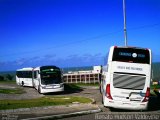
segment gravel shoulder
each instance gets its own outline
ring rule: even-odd
[[[40,117],[54,115],[68,114],[73,113],[82,112],[84,115],[85,111],[86,113],[90,113],[92,111],[100,111],[100,109],[98,105],[97,105],[95,101],[94,103],[84,104],[80,103],[76,103],[68,105],[51,106],[45,107],[24,108],[19,109],[7,110],[1,110],[0,113],[0,118],[4,117],[5,115],[9,115],[11,114],[19,118],[17,119],[22,119]],[[78,92],[74,92],[66,93],[67,92],[61,93],[55,93],[46,95],[40,94],[34,88],[28,87],[23,87],[23,88],[26,93],[20,94],[0,94],[0,100],[9,99],[15,100],[32,99],[41,97],[46,96],[80,96],[87,97],[89,98],[98,100],[99,97],[97,95],[101,94],[99,93],[97,88],[90,88],[88,87]],[[14,89],[21,86],[19,86],[13,84],[9,85],[2,84],[4,85],[0,85],[0,88],[9,88]]]
[[[90,86],[86,86],[82,87],[82,90],[77,92],[78,91],[74,92],[69,92],[59,93],[45,94],[47,95],[39,94],[35,89],[31,87],[22,87],[15,84],[0,84],[0,88],[9,88],[13,89],[17,88],[21,87],[20,88],[24,89],[25,93],[21,94],[0,94],[0,100],[1,100],[9,99],[16,100],[33,99],[42,97],[47,96],[80,96],[90,98],[94,100],[94,104],[98,105],[102,110],[103,108],[103,111],[109,111],[109,109],[108,108],[104,108],[102,104],[101,103],[101,95],[99,91],[99,88],[97,87]]]
[[[11,100],[17,100],[30,99],[39,98],[45,96],[43,94],[39,94],[34,88],[30,87],[22,87],[15,84],[0,84],[0,88],[5,89],[13,89],[20,88],[24,89],[25,93],[21,94],[4,94],[0,93],[0,100],[2,100],[9,99],[7,100],[11,99],[9,100],[13,99]]]

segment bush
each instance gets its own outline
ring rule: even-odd
[[[7,73],[6,78],[11,81],[12,79],[13,81],[13,76],[9,74],[8,75]]]
[[[0,81],[4,81],[4,76],[1,76],[0,74]]]

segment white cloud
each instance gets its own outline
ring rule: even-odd
[[[15,60],[17,61],[12,61],[0,62],[0,71],[13,70],[14,70],[25,67],[33,67],[47,65],[55,65],[61,67],[75,67],[84,66],[101,65],[103,62],[103,56],[99,53],[98,53],[94,55],[90,54],[78,55],[76,54],[70,55],[65,58],[57,58],[56,55],[51,55],[40,56],[29,58],[22,58]]]

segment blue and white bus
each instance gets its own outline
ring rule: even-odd
[[[151,51],[150,49],[139,48],[135,47],[128,47],[112,46],[110,49],[107,60],[104,62],[106,62],[105,66],[103,66],[102,74],[103,78],[101,82],[102,101],[104,106],[109,107],[124,109],[137,110],[146,110],[148,106],[148,104],[150,93],[151,72],[151,64],[152,60]]]

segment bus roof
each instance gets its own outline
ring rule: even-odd
[[[129,46],[112,46],[110,47],[119,48],[129,48],[138,49],[149,50],[151,49],[139,47]]]
[[[54,68],[59,69],[61,68],[54,65],[47,65],[45,66],[41,66],[33,68],[34,70],[41,69],[46,69],[53,68],[56,69]]]
[[[24,71],[29,70],[27,71],[32,71],[34,69],[31,67],[25,67],[27,68],[17,69],[17,71]]]

